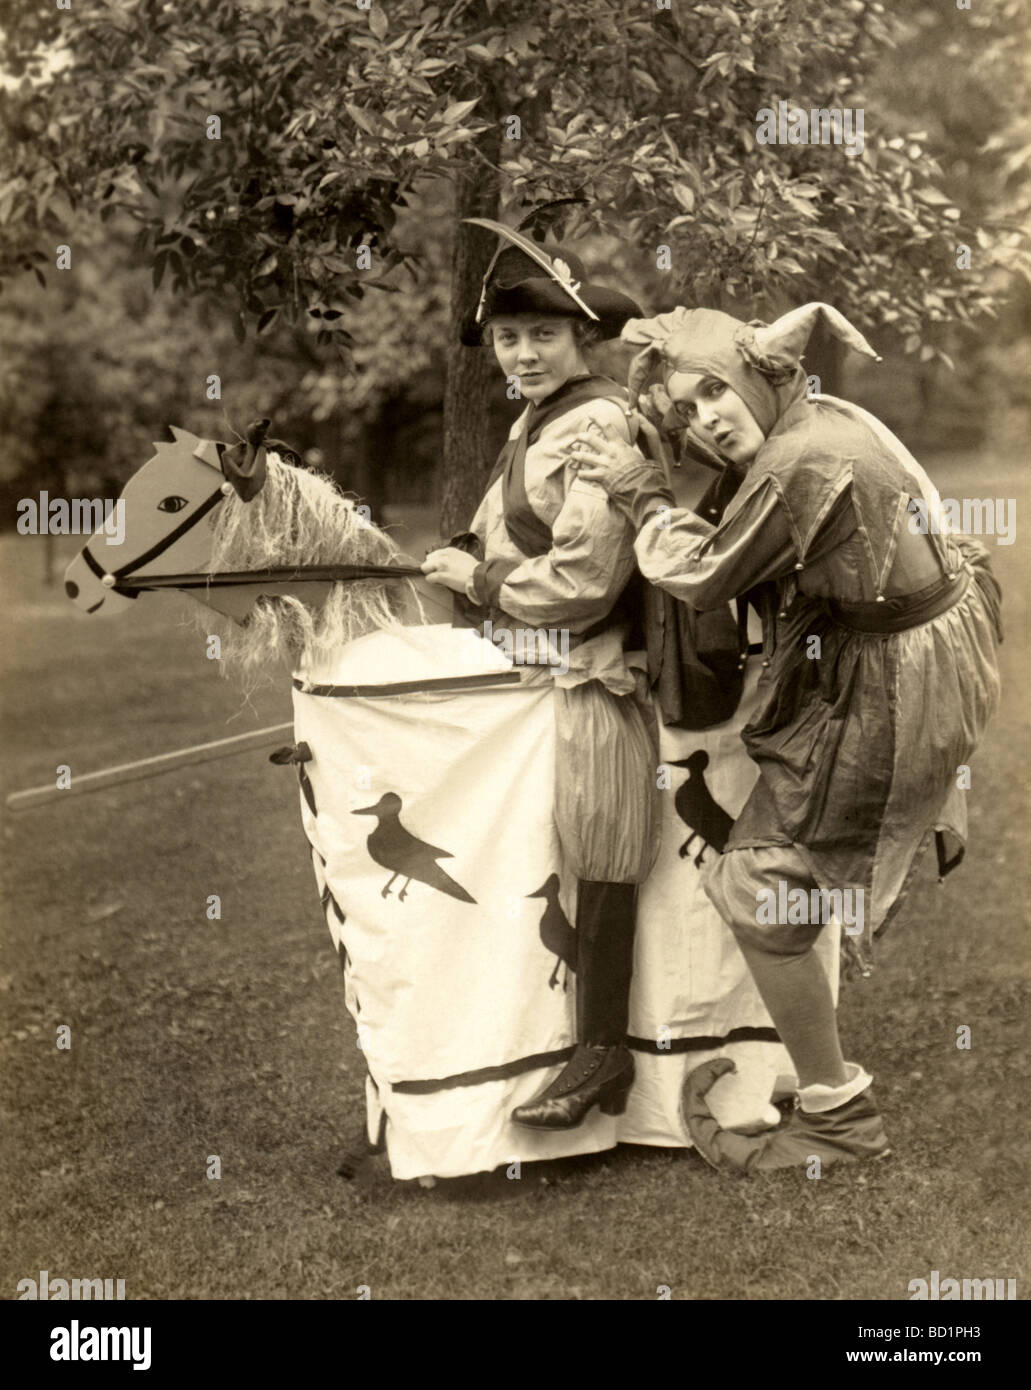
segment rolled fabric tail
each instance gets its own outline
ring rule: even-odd
[[[711,1112],[705,1098],[712,1087],[720,1077],[736,1070],[735,1064],[727,1058],[717,1058],[704,1063],[689,1073],[684,1083],[682,1098],[682,1118],[700,1155],[714,1168],[726,1171],[748,1172],[765,1146],[767,1135],[751,1137],[722,1129]]]

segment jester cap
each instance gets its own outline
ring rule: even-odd
[[[805,376],[800,359],[818,319],[822,318],[832,333],[855,350],[881,361],[862,335],[843,316],[829,305],[814,302],[788,312],[769,326],[759,322],[744,323],[721,311],[678,308],[650,319],[632,319],[623,327],[622,340],[643,347],[630,365],[628,383],[632,405],[636,407],[641,392],[657,369],[662,368],[664,381],[674,372],[710,375],[726,382],[743,400],[766,437],[780,416],[804,392]]]

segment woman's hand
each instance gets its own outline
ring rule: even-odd
[[[614,502],[625,504],[630,502],[642,491],[666,491],[665,479],[660,469],[642,457],[638,450],[627,443],[594,433],[579,436],[568,446],[567,455],[579,478],[601,486]]]
[[[475,557],[450,545],[430,552],[421,566],[423,572],[430,582],[442,585],[460,594],[467,594],[467,587],[477,566],[478,562]]]

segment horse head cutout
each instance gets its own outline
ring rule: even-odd
[[[120,497],[126,521],[121,545],[100,529],[67,568],[64,582],[68,596],[86,613],[125,611],[142,591],[167,588],[177,589],[240,624],[251,625],[259,599],[281,598],[297,617],[302,608],[311,614],[308,636],[320,625],[319,611],[329,605],[342,625],[339,640],[350,640],[362,627],[392,620],[418,624],[452,621],[451,595],[424,582],[416,564],[329,479],[307,471],[293,450],[267,437],[268,419],[249,424],[244,440],[234,446],[201,438],[172,426],[172,442],[156,442],[154,455],[128,480]],[[261,621],[270,621],[269,604],[262,604]]]
[[[121,544],[99,529],[66,569],[65,588],[68,597],[87,613],[125,611],[139,593],[138,587],[118,583],[132,575],[138,579],[167,573],[171,567],[181,573],[200,573],[208,567],[212,552],[213,515],[233,486],[223,478],[221,459],[225,446],[172,426],[173,440],[154,443],[154,456],[130,477],[120,496],[127,522]]]

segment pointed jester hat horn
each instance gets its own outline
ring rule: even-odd
[[[822,321],[831,333],[848,347],[879,362],[882,360],[862,334],[835,308],[823,302],[810,302],[784,314],[771,325],[754,327],[754,343],[756,354],[784,367],[792,365],[801,357],[818,321]]]

